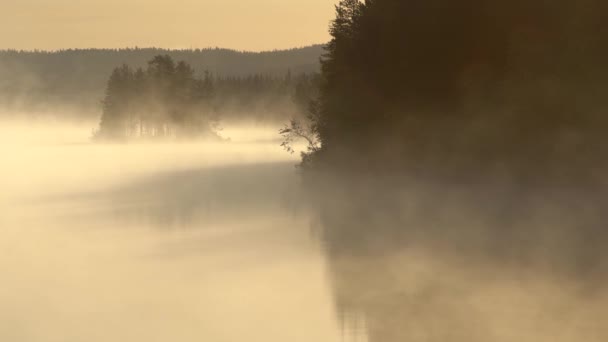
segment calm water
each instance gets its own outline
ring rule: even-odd
[[[432,342],[572,342],[608,341],[608,327],[604,318],[608,312],[605,214],[591,195],[572,192],[550,196],[516,197],[510,189],[476,199],[463,187],[454,192],[442,186],[411,183],[403,194],[362,182],[347,188],[326,187],[317,209],[303,202],[304,187],[294,168],[297,158],[282,151],[272,129],[226,129],[222,134],[232,138],[230,143],[93,145],[88,142],[90,127],[34,123],[12,123],[0,126],[0,341],[20,342],[193,341],[249,341],[280,342],[309,341]]]
[[[81,127],[6,124],[2,126],[0,185],[0,341],[75,341],[340,341],[343,335],[334,308],[324,260],[310,229],[310,219],[297,200],[299,181],[294,169],[294,159],[279,148],[277,143],[264,138],[264,130],[248,136],[236,129],[231,143],[92,145],[87,142],[88,130]]]

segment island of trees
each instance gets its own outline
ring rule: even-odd
[[[278,121],[292,115],[301,115],[318,87],[319,76],[314,73],[301,73],[295,76],[289,70],[282,76],[256,74],[245,77],[216,77],[206,70],[199,78],[191,65],[184,61],[175,62],[169,55],[159,55],[150,60],[146,68],[133,68],[126,64],[115,69],[110,75],[102,105],[102,114],[99,128],[95,135],[96,139],[107,140],[186,138],[213,137],[219,120],[233,120],[252,119]]]
[[[318,73],[320,68],[319,59],[323,52],[321,44],[296,49],[259,52],[246,52],[217,48],[172,50],[156,48],[94,49],[72,49],[56,51],[24,51],[8,50],[0,51],[0,112],[18,112],[56,115],[60,113],[74,119],[90,120],[98,117],[100,96],[105,90],[108,78],[113,69],[126,63],[134,69],[141,68],[146,69],[149,61],[159,55],[169,55],[174,61],[184,61],[196,71],[196,77],[202,77],[205,70],[216,77],[231,78],[248,78],[256,75],[273,78],[283,78],[290,69],[293,75]],[[250,115],[264,114],[260,111]]]

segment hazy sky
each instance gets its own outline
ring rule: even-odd
[[[0,0],[0,49],[41,49],[50,50],[66,48],[154,46],[169,48],[212,47],[218,46],[246,50],[262,50],[294,47],[324,42],[329,39],[327,31],[329,22],[333,16],[335,0]]]

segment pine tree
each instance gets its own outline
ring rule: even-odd
[[[132,103],[132,99],[134,92],[134,74],[131,68],[127,64],[113,70],[108,83],[105,97],[102,103],[103,112],[100,124],[100,129],[98,133],[98,138],[111,139],[123,139],[127,137],[128,133],[128,113],[129,107]]]

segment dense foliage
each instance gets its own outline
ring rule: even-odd
[[[342,0],[337,7],[337,15],[331,26],[332,40],[322,63],[322,89],[312,126],[323,147],[306,156],[306,163],[368,171],[405,170],[413,173],[451,176],[507,175],[524,178],[535,175],[565,179],[583,172],[588,179],[598,177],[605,163],[607,118],[608,100],[605,95],[608,77],[608,32],[601,29],[608,4],[597,0],[573,1],[507,1],[467,0],[462,1]]]

